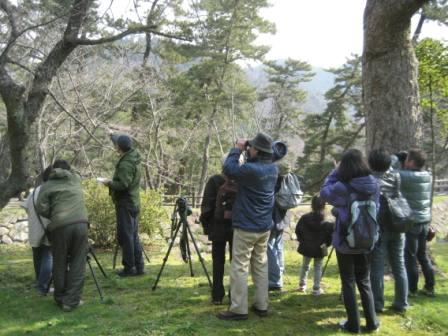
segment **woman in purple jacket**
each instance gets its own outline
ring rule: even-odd
[[[340,327],[345,331],[356,333],[360,332],[360,319],[356,298],[355,283],[359,291],[366,320],[366,331],[375,331],[380,327],[376,315],[370,281],[370,252],[350,248],[345,240],[342,225],[349,217],[350,194],[355,193],[362,197],[373,197],[378,205],[379,199],[379,188],[377,179],[373,176],[361,152],[355,149],[345,151],[338,167],[330,173],[320,191],[321,196],[325,201],[334,206],[333,213],[336,218],[336,226],[333,234],[332,243],[336,251],[337,258],[342,287],[344,303],[348,320],[340,323]]]

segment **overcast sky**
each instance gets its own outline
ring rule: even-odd
[[[363,22],[363,11],[367,0],[271,0],[272,7],[264,11],[261,15],[276,23],[277,33],[273,35],[261,36],[258,41],[263,44],[271,46],[271,50],[267,56],[270,59],[296,58],[309,63],[314,66],[323,67],[323,68],[341,66],[352,53],[362,54]],[[421,37],[431,37],[441,39],[448,39],[448,28],[444,28],[432,23],[425,23]],[[113,1],[113,10],[115,15],[133,7],[132,0]],[[105,3],[110,3],[110,0],[101,0]]]

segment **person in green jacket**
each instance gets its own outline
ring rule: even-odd
[[[132,276],[144,274],[144,262],[142,254],[142,248],[139,241],[138,230],[138,217],[140,209],[140,185],[141,171],[140,167],[141,159],[139,152],[132,147],[132,139],[126,135],[111,135],[111,138],[120,157],[120,158],[115,168],[115,172],[112,180],[103,182],[109,187],[109,191],[116,208],[117,230],[117,236],[118,242],[122,249],[122,259],[123,269],[117,273],[120,276]]]
[[[413,228],[406,232],[405,251],[404,255],[409,287],[409,295],[413,296],[417,293],[418,287],[418,273],[417,260],[420,265],[424,276],[425,282],[422,293],[429,296],[434,296],[435,279],[433,266],[427,254],[427,238],[431,216],[431,199],[432,177],[430,172],[424,170],[426,159],[425,153],[419,150],[410,150],[404,162],[404,169],[399,171],[401,180],[401,190],[403,197],[407,200],[412,211],[412,216],[414,223]]]
[[[80,177],[72,171],[69,164],[64,160],[56,160],[53,165],[48,181],[42,185],[36,201],[37,214],[50,220],[47,228],[52,250],[53,260],[54,299],[59,307],[64,311],[68,312],[82,304],[80,299],[84,281],[86,258],[88,247],[88,220],[87,211],[84,200]]]

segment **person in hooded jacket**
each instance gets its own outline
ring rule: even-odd
[[[36,203],[36,212],[41,216],[49,219],[48,229],[53,258],[53,269],[54,299],[64,312],[69,312],[83,303],[80,299],[84,281],[86,258],[88,247],[88,219],[80,177],[73,171],[66,160],[55,160],[48,181],[41,186]]]
[[[371,175],[371,171],[367,164],[365,159],[360,151],[356,149],[350,149],[344,152],[339,165],[327,176],[319,194],[325,201],[334,206],[333,213],[336,217],[336,224],[332,239],[332,243],[336,251],[337,258],[342,287],[343,299],[347,315],[347,320],[340,323],[341,330],[357,334],[360,330],[360,318],[356,298],[355,283],[359,291],[366,320],[366,332],[375,331],[380,327],[376,315],[370,281],[370,252],[349,247],[346,241],[343,225],[350,217],[349,206],[351,202],[351,195],[354,191],[361,198],[374,198],[378,209],[379,205],[379,187],[377,179]]]
[[[111,135],[111,138],[120,157],[116,165],[114,175],[112,180],[107,180],[103,183],[109,187],[109,192],[115,205],[117,222],[117,239],[119,244],[122,249],[122,259],[123,269],[116,273],[121,277],[141,275],[144,274],[144,266],[143,253],[138,234],[138,217],[140,209],[140,201],[141,157],[138,151],[132,147],[133,143],[131,137],[123,135]]]
[[[301,217],[298,222],[295,231],[299,244],[298,251],[303,257],[303,261],[301,269],[299,287],[299,292],[305,292],[307,287],[306,282],[312,258],[314,262],[314,282],[312,295],[321,295],[323,291],[320,286],[322,270],[322,264],[325,254],[326,247],[331,245],[331,236],[334,228],[334,224],[325,220],[324,209],[325,211],[325,203],[320,196],[314,195],[311,202],[312,212],[306,214]]]

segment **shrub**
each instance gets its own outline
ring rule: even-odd
[[[110,248],[116,246],[116,220],[115,207],[110,197],[108,188],[94,180],[85,180],[83,182],[85,201],[89,216],[90,228],[89,237],[95,242],[95,246],[106,248]],[[161,190],[151,190],[149,189],[141,192],[141,207],[139,219],[140,219],[139,234],[146,233],[150,239],[156,234],[162,232],[162,224],[168,220],[168,216],[162,205],[162,194]]]

